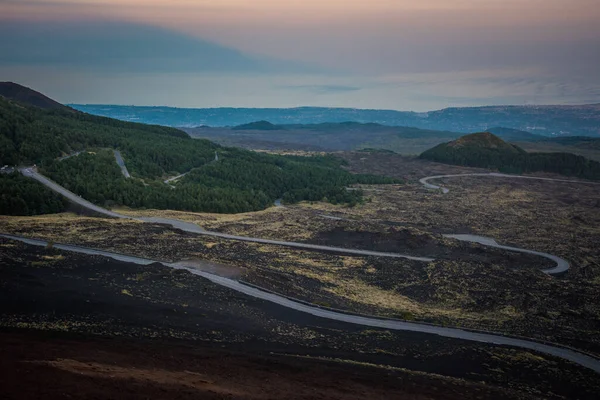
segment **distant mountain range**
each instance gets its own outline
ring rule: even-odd
[[[204,138],[225,145],[255,149],[286,150],[331,151],[347,151],[367,148],[389,150],[404,154],[419,154],[435,145],[460,137],[462,133],[413,128],[413,127],[390,126],[374,123],[342,122],[311,124],[287,124],[275,125],[265,121],[260,121],[252,123],[239,125],[234,127],[213,127],[181,128],[194,138]]]
[[[450,109],[424,114],[394,111],[318,108],[271,109],[183,109],[156,107],[98,106],[78,106],[79,110],[90,111],[99,115],[112,115],[122,120],[162,124],[187,115],[186,120],[191,126],[194,118],[204,115],[204,121],[235,121],[255,118],[259,115],[277,115],[280,122],[276,124],[263,120],[227,127],[211,127],[183,128],[187,133],[196,138],[205,138],[224,145],[256,149],[287,149],[329,151],[348,151],[368,148],[390,150],[403,154],[418,154],[441,143],[460,138],[465,132],[391,125],[403,121],[408,124],[434,125],[445,114],[448,120],[453,114],[455,123],[467,113],[478,115],[490,114],[492,109],[496,110],[490,119],[495,119],[507,124],[519,119],[518,110],[523,117],[525,109],[538,110],[538,114],[547,115],[546,124],[579,126],[581,131],[588,134],[575,136],[561,135],[545,136],[539,128],[545,125],[540,122],[535,133],[500,125],[486,130],[530,152],[566,152],[581,155],[600,162],[600,136],[597,132],[600,123],[593,125],[598,119],[597,105],[584,106],[510,107]],[[42,108],[71,112],[76,112],[33,90],[11,82],[0,82],[0,96],[13,101]],[[379,119],[387,124],[371,122],[347,122],[351,119]],[[303,124],[295,122],[301,120],[312,120],[321,121],[328,119],[335,121]],[[170,125],[182,126],[186,124],[174,123]],[[500,113],[500,108],[509,112]]]
[[[269,108],[229,108],[193,109],[162,107],[146,107],[107,105],[86,105],[74,104],[70,107],[89,113],[129,121],[180,127],[211,126],[215,127],[236,126],[264,120],[275,125],[335,123],[350,121],[364,123],[374,123],[390,126],[406,126],[424,129],[468,133],[488,130],[492,127],[499,127],[522,131],[541,136],[600,136],[600,104],[573,106],[492,106],[486,107],[452,108],[422,113],[388,110],[306,107],[285,109]]]

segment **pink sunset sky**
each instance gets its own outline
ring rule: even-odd
[[[0,43],[22,36],[21,26],[50,24],[46,32],[54,32],[59,25],[80,24],[73,27],[72,36],[77,36],[82,22],[116,23],[135,26],[148,25],[192,39],[197,39],[240,52],[255,58],[263,57],[310,67],[310,71],[281,69],[276,72],[247,74],[241,64],[238,71],[169,71],[167,67],[154,71],[119,70],[119,59],[114,57],[114,68],[92,71],[73,57],[57,68],[56,63],[19,51],[8,55],[0,61],[0,74],[9,79],[20,80],[54,92],[61,100],[72,102],[148,103],[183,106],[252,105],[263,106],[328,105],[422,110],[445,106],[509,103],[576,103],[600,101],[600,81],[596,71],[600,58],[600,6],[597,0],[349,0],[169,0],[0,0],[0,20],[5,26]],[[154,82],[155,88],[168,87],[181,88],[181,94],[149,95],[148,82]],[[193,98],[189,86],[207,91],[207,98]],[[105,41],[90,41],[90,51],[112,43]],[[55,83],[42,82],[40,69]],[[99,40],[101,29],[88,35]],[[68,69],[72,82],[63,74]],[[122,90],[124,80],[128,82],[126,91]]]

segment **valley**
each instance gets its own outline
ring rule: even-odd
[[[183,397],[201,393],[253,398],[241,389],[264,376],[254,370],[256,363],[274,363],[299,372],[279,374],[279,386],[252,392],[306,398],[312,367],[334,374],[360,374],[361,393],[376,398],[387,390],[402,395],[428,396],[423,386],[411,392],[413,383],[444,391],[443,398],[454,398],[454,389],[495,398],[568,398],[570,393],[589,399],[598,391],[600,308],[599,199],[596,164],[584,158],[574,169],[527,168],[522,176],[496,172],[532,155],[490,133],[465,136],[451,142],[455,134],[357,124],[330,124],[332,145],[347,131],[349,147],[332,152],[305,148],[280,150],[289,143],[278,127],[263,122],[233,129],[243,133],[259,127],[263,136],[274,135],[283,144],[251,151],[192,138],[175,129],[120,122],[62,109],[44,110],[0,98],[3,107],[4,159],[19,167],[0,175],[0,184],[11,195],[2,197],[0,273],[3,277],[0,335],[11,348],[2,370],[18,369],[20,359],[29,359],[44,379],[57,374],[66,379],[75,371],[88,377],[85,391],[93,394],[106,378],[126,389],[136,385]],[[400,141],[444,139],[436,150],[446,164],[422,157],[406,156],[375,146],[354,151],[352,131],[356,127],[356,139],[371,129],[371,143],[387,143],[391,131]],[[200,368],[191,356],[150,379],[145,365],[191,347],[212,363],[199,380],[181,372]],[[154,361],[127,351],[119,357],[105,346],[109,337],[115,345],[154,349]],[[105,352],[104,362],[85,367],[85,359],[67,351],[63,343],[86,352]],[[230,366],[229,357],[239,360],[240,381],[234,382],[219,371]],[[340,385],[330,387],[329,398],[347,398],[342,377]],[[383,371],[389,379],[381,390],[372,375]],[[52,393],[60,387],[48,382],[43,389]],[[318,130],[309,133],[316,139],[326,134]],[[298,385],[298,393],[286,390],[287,385]],[[45,347],[43,338],[59,338]],[[39,348],[37,356],[26,350]]]
[[[560,1],[428,0],[421,2],[382,0],[325,1],[155,0],[0,0],[0,400],[193,400],[597,400],[600,392],[600,73],[600,8],[591,0]]]
[[[495,216],[490,214],[489,201],[469,200],[465,205],[486,204],[488,217],[479,216],[476,208],[468,211],[476,216],[471,222],[507,221],[492,231],[473,226],[466,231],[460,209],[455,211],[459,223],[442,224],[407,221],[400,218],[393,204],[407,204],[407,194],[413,192],[425,219],[429,211],[425,199],[429,198],[434,211],[446,196],[451,200],[445,203],[456,209],[457,202],[451,198],[453,190],[464,196],[464,180],[475,182],[471,196],[491,195],[485,180],[505,182],[490,187],[502,191],[508,190],[507,184],[516,185],[525,195],[531,182],[521,185],[506,177],[467,177],[449,193],[436,195],[419,185],[374,190],[365,205],[354,207],[325,207],[308,204],[252,214],[241,214],[236,217],[187,213],[140,212],[120,211],[127,216],[147,216],[187,221],[219,234],[180,235],[177,228],[165,236],[153,234],[137,221],[98,225],[98,219],[87,219],[85,231],[94,232],[87,241],[79,228],[78,218],[68,218],[62,223],[53,223],[51,219],[23,219],[2,229],[7,232],[41,238],[80,245],[96,247],[102,237],[111,238],[107,250],[147,257],[164,256],[167,248],[172,255],[164,261],[172,262],[190,259],[207,259],[218,264],[236,266],[243,271],[240,278],[275,291],[306,300],[349,310],[389,316],[401,316],[446,325],[463,326],[478,329],[525,333],[531,337],[545,331],[536,324],[555,324],[561,313],[550,319],[543,313],[535,324],[529,325],[539,317],[526,313],[521,315],[524,305],[534,300],[530,310],[537,313],[545,292],[558,283],[570,285],[562,278],[552,283],[539,274],[539,269],[551,269],[553,262],[531,255],[507,252],[459,242],[443,237],[439,233],[473,233],[499,239],[502,243],[519,244],[515,247],[543,249],[545,245],[502,233],[502,226],[511,233],[518,222],[500,215],[512,197],[504,195]],[[458,302],[459,287],[467,282],[471,287],[479,268],[486,268],[485,274],[491,277],[495,267],[510,272],[508,276],[490,278],[489,284],[496,285],[516,279],[530,285],[539,280],[539,294],[530,291],[531,298],[513,297],[516,292],[496,293],[494,303],[482,308],[477,306],[486,290],[482,288],[462,294],[468,296]],[[446,284],[451,291],[439,299],[440,282],[419,275],[425,266],[418,258],[434,256],[434,270],[442,268],[455,277],[446,276]],[[337,247],[331,255],[317,253],[308,248],[300,251],[292,249],[281,251],[276,244],[279,240],[320,244]],[[593,184],[564,182],[566,192],[575,184],[580,192],[588,190],[592,199],[600,188]],[[430,284],[435,298],[415,297],[414,288]],[[392,261],[381,251],[409,253],[414,260]],[[240,236],[276,240],[271,243],[235,243]],[[363,260],[345,252],[347,247],[364,250],[370,257]],[[525,204],[520,201],[513,206],[522,208],[522,213],[514,217],[535,219]],[[579,331],[568,333],[554,330],[563,343],[566,335],[581,343]],[[598,275],[598,266],[594,263],[588,266],[585,275]],[[592,244],[599,234],[593,230],[583,234]],[[580,301],[595,302],[592,285],[589,292]],[[390,272],[399,268],[403,273],[395,278]],[[574,254],[559,252],[561,256],[573,260]],[[549,184],[541,180],[534,183],[538,188]],[[538,337],[553,341],[555,337],[546,334]],[[583,254],[584,258],[594,259],[596,254]],[[339,219],[333,220],[322,215],[337,215]],[[405,282],[402,287],[390,283],[395,281]],[[155,250],[149,254],[145,248],[149,245]],[[583,346],[595,350],[593,342]],[[386,216],[383,201],[391,213]],[[588,201],[584,200],[581,207],[583,212]],[[570,270],[567,275],[583,273]],[[547,243],[561,242],[558,237]],[[594,208],[587,211],[594,218]],[[547,229],[541,226],[547,240]],[[538,204],[538,212],[545,212]],[[279,254],[275,259],[268,254]],[[363,276],[365,269],[372,272]],[[443,215],[453,215],[449,210]]]

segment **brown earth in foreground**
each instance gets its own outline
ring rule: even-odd
[[[459,380],[455,381],[370,365],[363,365],[309,358],[274,355],[263,355],[220,349],[216,346],[204,344],[171,344],[155,341],[135,341],[120,339],[69,337],[36,333],[0,334],[4,354],[0,361],[0,384],[4,399],[43,399],[66,398],[107,399],[141,398],[167,399],[410,399],[523,398],[479,383],[467,383]]]

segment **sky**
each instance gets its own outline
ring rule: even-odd
[[[333,106],[424,111],[446,107],[503,104],[576,104],[600,102],[600,23],[600,0],[390,0],[0,0],[0,80],[18,81],[65,103],[88,103],[209,107],[225,106],[256,107]]]

